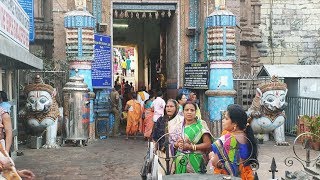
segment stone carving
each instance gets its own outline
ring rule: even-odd
[[[287,92],[287,85],[284,83],[279,81],[277,77],[273,76],[270,82],[263,83],[259,85],[257,89],[255,98],[254,98],[251,106],[248,111],[249,118],[248,120],[255,134],[263,134],[264,141],[269,140],[269,133],[272,132],[274,133],[274,137],[277,145],[289,145],[285,140],[284,127],[284,123],[286,119],[284,109],[287,105],[285,99]]]
[[[55,91],[53,87],[47,84],[43,83],[39,75],[36,75],[34,84],[30,84],[24,87],[24,92],[27,96],[27,102],[25,108],[19,112],[19,116],[24,116],[28,124],[33,130],[39,134],[46,131],[46,142],[43,148],[55,148],[60,147],[56,143],[57,129],[57,125],[58,121],[59,113],[58,105],[55,98]]]

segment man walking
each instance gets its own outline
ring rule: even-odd
[[[115,88],[112,88],[112,91],[110,95],[111,103],[111,107],[112,107],[111,111],[114,115],[115,117],[115,121],[113,127],[112,135],[114,136],[118,136],[119,134],[120,115],[119,108],[119,95],[118,90],[117,92]]]

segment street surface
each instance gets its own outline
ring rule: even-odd
[[[20,148],[25,155],[17,157],[15,161],[17,169],[31,169],[36,175],[37,179],[55,180],[74,179],[106,180],[109,179],[140,179],[139,172],[142,165],[144,156],[146,152],[147,143],[140,136],[136,140],[130,139],[125,141],[123,136],[116,138],[108,138],[104,140],[97,140],[88,144],[88,146],[82,147],[62,147],[59,149],[36,149]],[[264,180],[271,179],[271,174],[269,171],[273,156],[275,158],[278,171],[276,174],[276,178],[284,177],[285,170],[302,170],[302,166],[296,161],[294,161],[294,165],[289,168],[285,166],[284,159],[289,156],[295,156],[292,150],[293,138],[287,138],[291,146],[274,146],[274,142],[269,141],[259,146],[259,156],[260,168],[257,172],[260,180]],[[299,152],[303,156],[306,152],[300,149]]]

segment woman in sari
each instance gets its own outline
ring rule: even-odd
[[[126,139],[128,139],[129,135],[134,135],[134,139],[136,139],[136,135],[139,129],[139,123],[142,115],[141,106],[139,102],[137,100],[137,95],[134,93],[132,93],[132,99],[130,100],[126,103],[125,110],[128,111],[127,116],[126,136]]]
[[[233,104],[228,106],[227,110],[222,121],[223,130],[222,136],[212,144],[212,148],[213,154],[211,154],[211,160],[212,164],[215,168],[214,169],[214,174],[226,174],[234,176],[239,177],[244,180],[253,180],[254,176],[253,172],[250,166],[251,163],[256,162],[257,158],[257,147],[252,128],[250,126],[247,122],[247,114],[240,105]]]
[[[197,106],[194,102],[187,101],[183,107],[184,111],[184,120],[182,124],[183,131],[182,134],[182,138],[181,138],[175,142],[174,146],[177,150],[175,162],[176,167],[175,172],[176,174],[187,173],[201,173],[205,171],[207,163],[206,158],[205,158],[208,154],[212,142],[211,139],[211,134],[205,121],[196,118],[196,114]]]
[[[173,157],[174,153],[174,146],[173,148],[174,143],[178,140],[181,135],[182,131],[182,127],[183,117],[181,117],[178,113],[178,104],[175,100],[171,99],[169,99],[166,104],[165,109],[164,116],[159,117],[155,125],[153,135],[153,141],[158,143],[156,148],[158,149],[157,153],[160,158],[159,159],[161,164],[164,168],[159,171],[164,175],[164,171],[170,170],[172,174],[174,166],[172,164],[172,159],[170,159],[170,164],[168,169],[165,161],[166,155],[166,147],[165,142],[167,137],[168,145],[169,157]],[[168,136],[162,136],[166,134],[166,133],[170,133],[169,134]]]
[[[152,132],[154,124],[154,121],[152,119],[154,114],[152,110],[152,106],[151,106],[154,99],[154,96],[152,95],[150,95],[149,99],[145,101],[144,108],[143,116],[142,117],[144,120],[144,138],[146,139],[150,139],[151,137]]]

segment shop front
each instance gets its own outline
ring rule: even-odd
[[[30,53],[29,50],[29,18],[17,1],[11,1],[10,6],[0,1],[0,18],[1,19],[0,26],[0,70],[1,74],[0,79],[0,90],[7,93],[8,99],[11,104],[11,115],[13,131],[13,136],[12,155],[14,156],[16,151],[18,150],[18,119],[17,121],[18,114],[19,88],[23,88],[19,81],[19,70],[24,69],[43,69],[43,61]]]

